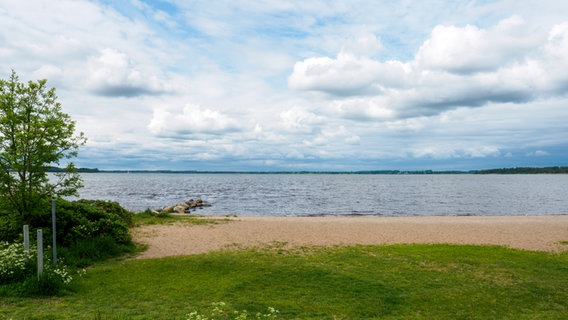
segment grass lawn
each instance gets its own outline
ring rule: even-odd
[[[252,313],[265,312],[269,306],[280,310],[279,317],[285,319],[568,319],[568,252],[557,254],[516,250],[490,246],[418,245],[374,246],[359,246],[284,250],[276,244],[269,248],[227,251],[184,257],[141,260],[123,260],[96,265],[77,281],[72,291],[53,298],[23,298],[0,296],[0,319],[185,319],[187,314],[194,310],[203,311],[210,309],[213,302],[226,302],[228,310],[247,310]]]

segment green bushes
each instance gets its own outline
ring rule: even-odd
[[[121,244],[127,244],[132,243],[128,228],[132,225],[132,213],[124,209],[116,202],[97,200],[88,200],[70,201],[59,198],[56,202],[57,228],[57,243],[63,246],[72,245],[80,240],[101,237],[109,237]],[[51,199],[43,199],[39,210],[29,215],[29,220],[30,230],[44,228],[45,241],[51,241],[52,216],[51,211]],[[0,224],[0,241],[6,241],[11,242],[21,239],[23,221],[16,215],[6,214],[1,215]]]
[[[24,251],[24,245],[19,243],[10,244],[6,242],[0,242],[0,283],[4,284],[19,281],[23,279],[33,271],[34,266],[32,263],[33,258],[37,255],[35,248],[32,249],[28,252]]]
[[[57,240],[61,245],[61,254],[74,266],[81,267],[126,253],[135,251],[128,226],[132,225],[132,213],[124,209],[116,202],[96,200],[81,200],[73,202],[57,199]]]
[[[70,282],[72,270],[84,267],[99,261],[110,259],[135,250],[128,227],[132,224],[132,213],[124,209],[116,202],[93,200],[81,200],[73,202],[57,198],[56,203],[58,257],[66,262],[71,268],[64,266],[60,263],[58,268],[53,268],[48,256],[52,256],[48,245],[52,243],[51,203],[46,200],[43,206],[44,210],[31,215],[30,235],[32,239],[36,229],[43,228],[46,257],[44,261],[45,269],[41,277],[37,277],[37,256],[34,245],[30,253],[24,252],[22,241],[22,223],[16,219],[8,219],[6,214],[0,224],[0,235],[5,242],[0,242],[0,296],[2,291],[7,291],[18,294],[47,295],[55,294],[65,287]]]
[[[60,263],[57,268],[53,266],[52,262],[46,253],[44,257],[44,266],[42,274],[38,276],[37,271],[37,250],[35,246],[31,246],[29,251],[25,251],[23,244],[15,243],[0,242],[0,283],[4,287],[2,291],[6,291],[13,295],[22,296],[52,295],[57,293],[68,286],[73,280],[72,273],[68,267]]]
[[[82,240],[108,237],[114,239],[117,244],[129,244],[131,239],[128,228],[132,223],[132,213],[127,211],[115,202],[95,200],[81,200],[72,202],[62,199],[58,199],[56,204],[57,218],[57,241],[63,246],[70,246]],[[48,229],[51,225],[51,214],[43,214],[41,220],[37,221],[37,225],[46,226]]]

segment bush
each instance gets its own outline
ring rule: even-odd
[[[72,266],[83,267],[92,263],[118,256],[124,253],[133,252],[135,247],[131,239],[129,228],[132,224],[132,213],[121,207],[117,202],[96,200],[81,200],[73,202],[57,198],[56,203],[57,229],[57,240],[58,256],[65,257]],[[45,199],[41,212],[36,212],[33,216],[30,232],[33,236],[35,229],[41,228],[44,230],[44,244],[52,243],[51,199]],[[22,229],[22,222],[12,215],[10,220],[5,215],[0,223],[0,234],[4,229],[7,240],[12,242],[21,239]]]
[[[66,288],[73,280],[72,273],[69,268],[62,263],[59,263],[57,268],[54,267],[48,253],[44,257],[44,268],[42,273],[38,278],[37,271],[37,250],[35,246],[31,246],[29,252],[25,252],[23,244],[2,242],[0,245],[0,283],[3,285],[10,285],[13,293],[23,296],[52,295],[59,293],[62,289]]]
[[[0,283],[6,284],[23,280],[34,270],[37,259],[37,252],[34,248],[30,248],[30,252],[25,252],[23,243],[14,243],[0,242]]]
[[[25,296],[47,296],[54,295],[66,288],[74,280],[66,266],[59,266],[58,268],[54,268],[49,260],[45,260],[43,273],[38,277],[36,274],[30,275],[24,280],[20,287],[19,294]]]
[[[278,315],[279,311],[271,307],[268,308],[268,312],[264,314],[260,313],[253,314],[249,314],[246,310],[230,312],[226,310],[226,303],[222,302],[217,302],[212,304],[212,308],[209,312],[203,313],[196,311],[187,314],[187,320],[208,320],[223,319],[246,320],[250,319],[263,320],[274,320],[278,319]]]
[[[54,268],[49,257],[51,250],[47,249],[44,261],[44,270],[41,276],[37,277],[37,252],[34,245],[28,253],[24,251],[23,244],[17,243],[0,242],[0,283],[3,287],[2,291],[7,291],[21,295],[53,295],[65,288],[72,280],[70,269],[61,263],[63,257],[72,267],[84,267],[98,261],[104,260],[134,251],[135,247],[132,242],[129,227],[132,223],[132,213],[124,209],[116,202],[93,200],[81,200],[73,202],[58,198],[56,202],[57,227],[58,267]],[[44,211],[34,213],[30,218],[32,223],[30,233],[34,234],[35,229],[44,228],[44,244],[52,243],[51,220],[51,204],[46,199],[42,207]],[[21,238],[22,224],[17,215],[5,215],[0,216],[0,237],[5,238],[13,242]]]
[[[133,213],[123,208],[118,202],[99,200],[87,200],[83,199],[78,201],[78,203],[89,205],[98,209],[103,212],[110,213],[117,215],[127,226],[133,226]]]
[[[81,240],[88,239],[93,239],[99,237],[110,237],[120,244],[131,244],[131,237],[129,231],[129,227],[132,223],[132,213],[121,207],[118,203],[109,201],[91,200],[68,201],[63,199],[57,199],[56,204],[57,228],[57,243],[62,246],[70,246]],[[51,216],[51,204],[46,201],[41,212],[36,212],[33,216],[30,227],[35,229],[40,228],[44,229],[45,241],[52,241],[51,236],[51,229],[52,225]],[[21,234],[21,223],[17,228],[17,232]]]
[[[58,241],[67,246],[74,244],[85,239],[89,239],[109,237],[114,239],[116,243],[123,244],[127,244],[131,243],[131,237],[128,229],[132,222],[132,213],[124,209],[117,202],[94,200],[81,200],[74,202],[59,199],[57,202],[57,231]]]
[[[128,227],[132,225],[132,213],[126,210],[116,202],[96,200],[82,200],[71,202],[59,199],[57,203],[57,227],[58,243],[63,244],[60,253],[74,266],[81,267],[134,251],[134,246]]]
[[[21,231],[22,233],[21,224],[15,217],[15,215],[5,214],[0,214],[0,241],[12,241],[21,237]]]

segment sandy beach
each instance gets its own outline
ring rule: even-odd
[[[192,225],[181,223],[170,225],[153,225],[134,228],[134,241],[148,245],[148,250],[140,254],[138,258],[151,258],[197,254],[233,247],[246,247],[268,245],[275,243],[284,244],[289,247],[300,246],[320,246],[366,244],[438,243],[489,245],[501,245],[513,248],[552,252],[568,250],[568,215],[548,215],[544,216],[464,216],[436,217],[247,217],[221,218],[230,220],[210,225]]]

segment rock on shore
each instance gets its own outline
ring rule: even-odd
[[[176,205],[172,205],[166,206],[160,209],[154,210],[159,213],[176,213],[181,214],[186,213],[190,213],[192,209],[211,206],[210,204],[204,201],[200,198],[195,199],[191,199],[187,201],[178,203]]]

